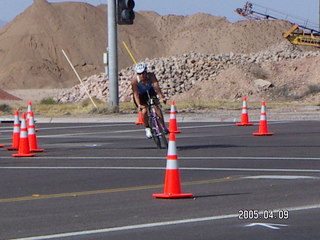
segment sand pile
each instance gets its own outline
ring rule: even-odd
[[[4,26],[4,25],[7,23],[1,20],[0,21],[0,28]]]
[[[44,0],[34,0],[34,4],[0,30],[0,89],[21,89],[62,88],[74,86],[78,82],[61,52],[61,48],[65,50],[78,71],[81,77],[86,77],[103,72],[102,55],[106,48],[107,33],[106,28],[106,5],[101,5],[96,7],[88,4],[77,2],[52,3]],[[144,11],[136,14],[135,24],[131,26],[120,26],[118,30],[119,48],[119,57],[120,69],[132,65],[132,61],[121,43],[125,41],[137,59],[163,57],[192,52],[208,54],[237,53],[250,53],[260,51],[286,40],[281,36],[290,26],[289,22],[279,21],[241,21],[233,24],[223,18],[205,14],[198,14],[187,16],[161,16],[153,12]]]
[[[99,9],[90,5],[81,3],[73,3],[69,2],[56,4],[47,2],[43,0],[36,0],[33,5],[0,30],[0,60],[1,64],[0,79],[0,88],[8,89],[21,88],[49,88],[69,86],[73,84],[73,77],[61,52],[61,49],[65,49],[70,56],[80,73],[92,74],[98,71],[100,59],[98,57],[106,44],[97,37],[105,35],[105,26],[101,20],[105,17],[103,12]]]

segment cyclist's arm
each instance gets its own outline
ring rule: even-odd
[[[166,100],[166,99],[160,88],[159,83],[154,73],[150,73],[150,78],[153,84],[153,86],[157,94],[164,103]]]
[[[141,105],[141,104],[139,96],[138,87],[137,79],[136,78],[132,78],[131,81],[131,85],[133,93],[133,97],[135,102],[138,106],[139,109]]]

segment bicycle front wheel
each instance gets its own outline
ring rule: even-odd
[[[161,135],[162,145],[166,148],[168,148],[168,143],[166,135],[165,129],[160,119],[160,121],[159,121],[158,119],[159,132],[160,130]]]
[[[152,134],[152,137],[157,147],[157,148],[161,149],[161,142],[158,132],[157,123],[154,121],[158,121],[155,119],[151,119],[150,122],[150,126]]]
[[[164,148],[168,148],[168,141],[167,141],[165,129],[163,125],[161,120],[160,119],[156,119],[158,128],[158,135],[160,139],[161,137],[162,145]]]

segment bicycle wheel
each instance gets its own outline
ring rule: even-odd
[[[159,130],[159,131],[161,135],[162,145],[166,148],[168,148],[168,143],[166,135],[165,129],[160,119],[157,119]]]
[[[161,143],[159,135],[157,129],[157,123],[154,122],[158,120],[156,119],[150,119],[150,126],[152,134],[152,137],[157,147],[157,148],[161,149]]]

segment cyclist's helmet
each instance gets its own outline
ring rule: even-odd
[[[144,73],[142,72],[146,71],[147,67],[145,63],[143,62],[141,62],[137,64],[135,68],[136,73],[139,74]]]

